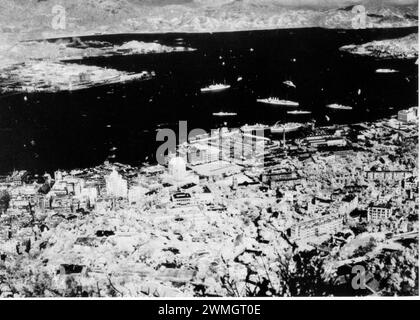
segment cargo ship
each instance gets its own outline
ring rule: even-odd
[[[382,69],[378,69],[377,68],[376,73],[396,73],[399,71],[392,69],[383,68]]]
[[[235,116],[238,114],[234,112],[216,112],[218,113],[213,113],[213,116],[223,117],[226,116]]]
[[[268,97],[270,98],[261,99],[257,99],[257,102],[268,104],[284,106],[291,107],[298,107],[300,103],[293,101],[281,99],[274,97]]]
[[[209,92],[220,91],[225,90],[230,88],[232,86],[225,84],[212,84],[207,87],[201,88],[201,92]]]
[[[269,126],[267,125],[260,124],[250,125],[246,124],[240,128],[242,132],[249,133],[247,132],[259,131],[263,131],[269,128]]]
[[[332,109],[339,110],[350,110],[354,109],[350,106],[347,106],[339,104],[333,103],[335,104],[329,104],[325,107]]]
[[[312,113],[311,111],[301,110],[295,110],[291,111],[288,111],[287,114],[296,115],[308,115]]]

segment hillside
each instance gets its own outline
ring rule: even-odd
[[[21,48],[22,40],[34,40],[68,36],[76,36],[98,34],[123,33],[200,32],[212,32],[311,27],[353,29],[356,16],[353,5],[361,2],[352,0],[302,0],[298,1],[284,0],[124,0],[0,0],[0,65],[7,66],[15,62],[38,56],[52,51],[56,57],[56,52],[63,49],[48,47],[48,51],[43,50],[46,46],[40,47],[42,52],[33,48]],[[405,5],[385,5],[385,1],[366,0],[366,22],[361,24],[357,21],[356,26],[370,28],[414,26],[418,24],[417,3],[410,5],[405,4],[408,0],[390,0],[386,1],[403,1]],[[58,17],[54,9],[57,4],[65,6],[65,23],[61,24],[64,28],[53,27],[53,22]]]
[[[29,39],[60,36],[62,35],[129,32],[208,32],[284,28],[314,27],[337,28],[351,28],[356,14],[351,11],[352,7],[341,7],[338,3],[355,3],[355,1],[323,1],[324,7],[307,5],[293,6],[293,1],[285,0],[220,0],[216,1],[204,0],[161,0],[157,1],[143,0],[66,0],[65,2],[56,0],[0,0],[0,32],[17,34],[21,39]],[[396,27],[417,25],[417,5],[394,6],[378,6],[366,5],[367,14],[366,27]],[[66,15],[66,25],[64,30],[53,29],[51,25],[54,15],[52,11],[54,5],[65,3]],[[295,3],[309,4],[315,1],[302,0]]]
[[[402,38],[396,39],[376,41],[369,42],[361,45],[349,45],[341,47],[340,50],[348,52],[354,54],[366,56],[371,56],[379,58],[396,58],[403,59],[418,58],[418,34],[416,33]]]

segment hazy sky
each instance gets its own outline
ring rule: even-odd
[[[266,1],[275,2],[284,5],[302,6],[306,5],[321,6],[333,6],[331,5],[342,6],[348,4],[356,3],[383,4],[416,4],[419,0],[268,0]],[[229,2],[229,0],[191,0],[197,3],[204,3],[225,2]],[[157,0],[163,3],[164,2],[174,2],[176,1],[181,2],[184,0],[161,0]],[[183,2],[187,2],[190,0],[185,0]],[[248,0],[249,3],[253,1]],[[236,0],[232,0],[232,2]]]
[[[357,3],[380,4],[414,4],[418,2],[417,0],[273,0],[280,4],[297,5],[311,5],[324,6],[335,5],[340,6],[353,3]]]
[[[384,4],[417,4],[419,0],[266,0],[271,2],[275,2],[281,5],[294,6],[317,6],[321,7],[330,6],[334,6],[339,7],[352,4],[374,4],[379,5]],[[230,0],[191,0],[197,3],[206,4],[210,4],[216,2],[228,2]],[[180,0],[159,0],[162,2],[167,2],[176,1],[180,2]],[[252,0],[243,0],[248,2],[252,2]],[[190,0],[185,0],[186,3]],[[232,0],[231,2],[234,2],[236,0]],[[257,0],[256,2],[261,1]]]
[[[416,4],[419,0],[266,0],[268,2],[273,2],[277,3],[281,5],[294,6],[334,6],[339,7],[351,4],[374,4],[378,5],[383,4]],[[232,2],[237,1],[252,2],[252,0],[136,0],[132,0],[130,1],[141,3],[155,5],[163,5],[195,3],[200,4],[210,5],[214,5]],[[257,0],[255,1],[257,2],[265,0]]]

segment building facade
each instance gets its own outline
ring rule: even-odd
[[[368,221],[379,221],[388,220],[391,216],[393,212],[391,206],[387,205],[372,205],[368,207],[367,218],[368,216]]]
[[[316,237],[327,234],[334,234],[343,229],[344,222],[343,217],[339,216],[334,216],[328,215],[322,217],[298,223],[292,226],[289,233],[291,240],[300,240],[309,238]]]

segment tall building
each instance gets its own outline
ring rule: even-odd
[[[122,178],[122,177],[114,168],[112,172],[107,176],[105,177],[106,183],[106,188],[108,196],[115,197],[119,197],[126,198],[128,193],[128,186],[127,181]]]
[[[58,170],[54,172],[54,179],[55,181],[59,181],[63,180],[63,172],[59,170]]]
[[[193,144],[189,147],[188,154],[188,162],[193,165],[213,162],[219,160],[220,156],[220,152],[219,148],[210,145],[195,143],[197,144]]]
[[[175,157],[170,160],[168,165],[169,175],[174,179],[177,181],[181,181],[185,178],[187,174],[186,169],[186,164],[184,159],[180,157]]]

